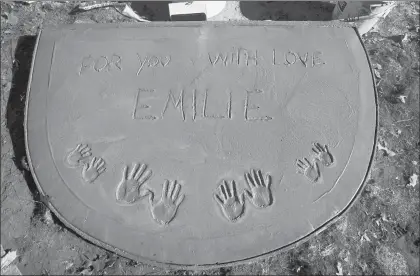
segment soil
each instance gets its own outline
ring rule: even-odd
[[[232,275],[239,274],[337,275],[370,274],[388,275],[419,274],[419,185],[409,185],[413,175],[419,175],[419,156],[420,152],[419,123],[419,2],[400,2],[385,19],[381,20],[374,30],[362,37],[375,70],[377,81],[379,118],[378,138],[378,149],[364,190],[356,202],[336,223],[306,242],[287,251],[282,251],[270,257],[249,262],[248,264],[203,271],[165,270],[129,260],[107,251],[88,242],[62,225],[45,206],[28,169],[26,158],[23,128],[25,97],[36,33],[41,25],[89,23],[129,22],[141,24],[122,15],[111,7],[82,12],[71,13],[77,2],[60,2],[41,1],[32,3],[18,2],[1,2],[1,243],[6,250],[17,251],[18,257],[14,262],[23,274],[44,275],[74,274],[79,275],[104,274],[175,274],[179,275],[202,274]],[[293,9],[285,10],[283,4],[252,2],[243,3],[229,2],[225,10],[211,20],[300,20],[305,19],[318,20],[329,20],[327,15],[293,15]],[[165,3],[149,3],[136,4],[138,12],[152,20],[165,20]],[[322,6],[321,12],[327,12],[333,8],[329,2],[313,2],[310,11],[316,5]]]

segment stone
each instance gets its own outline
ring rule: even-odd
[[[153,23],[138,25],[87,25],[81,24],[46,28],[41,31],[36,49],[27,99],[25,129],[29,164],[36,183],[48,206],[65,225],[96,244],[129,258],[155,265],[200,269],[248,260],[303,241],[337,220],[350,206],[362,188],[369,169],[375,147],[377,112],[374,78],[367,55],[359,36],[353,28],[317,24],[264,22],[254,23],[219,23],[199,22]]]
[[[16,25],[19,21],[18,17],[15,15],[14,14],[10,14],[8,18],[7,23],[9,23],[11,25]]]
[[[206,3],[198,1],[188,2],[169,3],[169,11],[170,17],[172,21],[205,21],[207,17],[206,16]]]
[[[211,18],[217,15],[222,12],[226,5],[226,1],[192,1],[190,2],[177,2],[168,4],[170,16],[181,15],[204,14],[205,19],[207,18]]]

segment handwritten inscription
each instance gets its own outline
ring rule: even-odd
[[[157,91],[154,89],[139,89],[136,95],[134,106],[132,113],[132,118],[140,120],[154,120],[163,119],[166,115],[172,109],[178,110],[183,121],[186,121],[188,116],[194,121],[198,118],[231,120],[234,114],[241,112],[237,110],[232,110],[232,106],[236,107],[241,105],[232,105],[232,92],[229,88],[226,93],[226,101],[224,110],[220,111],[220,99],[217,97],[217,106],[212,107],[211,100],[214,94],[206,88],[201,91],[195,89],[192,91],[179,91],[171,90],[167,92],[167,96],[164,103],[161,103],[160,112],[152,112],[151,105],[148,100],[154,100],[154,105],[156,105],[156,101],[164,97],[157,97],[163,91]],[[239,47],[229,51],[222,51],[208,52],[208,60],[212,67],[223,66],[261,66],[262,60],[269,61],[267,58],[267,53],[260,53],[258,49],[252,50]],[[272,66],[302,66],[306,68],[318,68],[326,64],[323,58],[321,51],[295,51],[291,50],[283,51],[272,49]],[[87,71],[98,72],[117,70],[122,71],[122,57],[116,54],[108,56],[103,56],[93,57],[91,54],[83,58],[79,70],[79,75]],[[274,118],[260,111],[260,107],[254,103],[255,99],[261,96],[265,92],[256,88],[248,91],[244,91],[243,117],[245,121],[264,122],[272,120]],[[137,53],[138,66],[137,75],[138,75],[147,68],[166,68],[172,61],[171,55],[144,55]],[[218,106],[219,110],[215,111]]]
[[[300,64],[306,68],[310,68],[319,67],[326,64],[322,57],[322,51],[307,52],[300,52],[289,50],[284,52],[274,49],[272,51],[272,65],[278,65],[289,66],[295,64]],[[259,61],[259,54],[258,50],[249,50],[241,48],[234,51],[220,52],[208,53],[208,57],[211,65],[216,66],[227,66],[234,65],[238,66],[242,65],[249,66],[257,66],[261,64]]]
[[[173,109],[178,110],[180,114],[180,118],[185,122],[187,118],[186,105],[185,101],[186,91],[182,90],[178,92],[171,90],[168,93],[165,101],[162,105],[160,115],[148,113],[148,110],[152,107],[148,102],[148,100],[156,100],[157,96],[152,95],[160,93],[154,89],[142,89],[142,88],[137,91],[132,114],[132,118],[142,120],[152,120],[163,119],[168,110]],[[211,109],[209,99],[211,94],[209,90],[200,91],[194,88],[189,95],[191,99],[191,106],[189,114],[191,119],[194,122],[198,117],[206,119],[218,119],[231,120],[233,116],[232,103],[232,91],[228,90],[226,92],[225,105],[225,110],[223,114],[210,114],[209,109]],[[250,91],[245,91],[244,94],[245,102],[243,114],[245,121],[268,121],[273,119],[273,117],[267,116],[260,116],[260,117],[249,114],[252,111],[261,108],[253,103],[254,99],[265,92],[262,90],[252,90]],[[201,106],[201,112],[198,114],[199,103]],[[200,97],[200,102],[197,101],[199,95]]]
[[[294,65],[300,65],[306,68],[318,68],[326,64],[321,51],[302,51],[304,52],[290,50],[284,51],[273,49],[271,55],[273,57],[269,58],[270,53],[262,53],[258,50],[251,50],[240,47],[229,51],[218,51],[208,52],[208,61],[213,67],[228,66],[263,66],[262,59],[267,60],[272,59],[271,65],[276,66],[284,66],[288,67]],[[83,57],[78,71],[79,75],[89,71],[94,72],[110,72],[114,70],[122,71],[122,59],[120,55],[116,54],[108,55],[103,55],[94,57],[90,55]],[[160,55],[156,54],[148,55],[144,55],[137,53],[138,67],[136,74],[138,76],[147,68],[166,68],[172,61],[171,55]],[[264,58],[265,54],[268,57]]]
[[[228,96],[227,107],[226,114],[224,115],[217,115],[215,114],[211,115],[207,114],[208,112],[207,113],[208,90],[205,90],[203,108],[203,110],[202,114],[204,118],[209,118],[222,119],[226,118],[231,119],[232,115],[231,112],[232,100],[232,96],[231,91],[229,91],[227,92]]]
[[[139,54],[137,54],[138,59],[139,63],[139,67],[137,71],[137,76],[141,73],[144,68],[157,67],[167,67],[171,60],[171,56],[154,56],[156,55],[146,56],[143,57]]]
[[[172,90],[170,90],[168,94],[168,96],[164,109],[163,109],[161,117],[163,118],[166,111],[170,103],[173,107],[178,108],[180,108],[179,109],[182,115],[182,119],[185,120],[184,103],[184,99],[183,94],[184,96],[184,90],[181,90],[181,91],[177,100],[175,100],[175,97]]]
[[[253,94],[258,94],[263,93],[263,91],[258,89],[254,89],[256,90],[248,91],[247,91],[245,104],[244,113],[244,117],[246,121],[268,121],[273,119],[273,118],[269,116],[257,117],[249,117],[248,112],[251,110],[256,110],[260,108],[260,107],[253,104],[250,104],[250,96]]]
[[[241,48],[234,51],[224,52],[208,53],[209,60],[212,66],[220,65],[225,66],[231,65],[235,65],[258,66],[258,51],[256,50],[253,51]]]
[[[108,72],[114,69],[116,69],[120,71],[122,70],[121,62],[121,58],[118,54],[114,54],[110,56],[105,56],[93,57],[90,55],[83,58],[82,61],[81,65],[79,69],[79,75],[87,71],[92,71],[97,72],[108,71]]]
[[[300,64],[306,68],[311,67],[311,68],[315,67],[319,67],[326,64],[322,59],[322,52],[316,51],[312,53],[306,52],[302,53],[296,52],[290,50],[286,52],[282,53],[273,48],[272,65],[283,65],[290,66],[294,64]]]
[[[133,111],[133,119],[153,120],[158,119],[156,118],[158,117],[150,115],[140,116],[137,114],[140,113],[142,109],[149,109],[150,107],[151,106],[140,102],[140,100],[141,94],[145,94],[149,95],[146,98],[146,99],[151,97],[149,96],[156,91],[153,89],[139,89],[137,94],[136,96],[135,105]]]

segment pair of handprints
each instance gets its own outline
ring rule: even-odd
[[[116,191],[116,198],[118,203],[125,205],[132,205],[145,196],[149,196],[149,201],[151,214],[154,220],[159,223],[165,225],[172,221],[176,214],[178,208],[184,199],[184,195],[180,195],[181,185],[175,181],[166,180],[164,183],[161,197],[156,203],[154,200],[154,192],[149,189],[144,187],[146,183],[152,176],[152,171],[147,168],[147,165],[135,163],[129,172],[129,166],[124,166],[122,179],[117,186]],[[70,151],[66,158],[67,165],[72,168],[83,166],[81,175],[83,180],[88,183],[93,183],[106,169],[106,164],[103,158],[92,157],[91,149],[88,145],[78,144],[76,148]]]
[[[148,195],[151,214],[154,220],[163,225],[170,223],[175,216],[178,208],[184,199],[185,195],[180,194],[181,186],[177,181],[173,181],[165,180],[162,191],[161,198],[156,202],[154,202],[154,192],[145,187],[146,182],[152,177],[152,170],[147,169],[147,165],[143,164],[134,164],[130,172],[128,166],[125,166],[123,170],[123,175],[121,180],[116,189],[116,198],[119,203],[131,205],[135,203],[140,199]]]
[[[298,173],[303,174],[310,182],[316,183],[320,180],[321,176],[321,172],[318,163],[319,162],[325,167],[331,167],[334,162],[334,158],[329,149],[327,145],[323,146],[318,143],[314,143],[312,150],[314,153],[314,157],[312,161],[309,161],[306,157],[302,159],[298,159],[296,163]]]
[[[233,180],[229,182],[223,179],[223,183],[219,185],[219,192],[214,194],[214,198],[221,209],[223,214],[229,221],[234,222],[238,220],[243,215],[245,208],[245,199],[248,199],[254,207],[262,209],[272,204],[272,197],[270,188],[271,184],[271,176],[269,175],[263,176],[261,170],[251,170],[251,172],[244,175],[245,181],[249,189],[245,189],[239,197],[236,187],[236,182]]]
[[[106,169],[106,164],[103,158],[97,157],[92,157],[91,149],[88,145],[78,144],[76,148],[71,151],[67,156],[66,161],[68,166],[74,168],[78,167],[83,166],[81,174],[84,181],[88,183],[93,183]]]

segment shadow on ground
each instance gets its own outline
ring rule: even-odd
[[[328,21],[332,19],[332,14],[335,4],[323,1],[278,1],[270,1],[266,2],[258,1],[240,1],[240,7],[241,13],[250,20],[262,20],[285,21]]]
[[[39,191],[30,171],[26,151],[24,126],[25,122],[25,108],[28,85],[32,63],[32,59],[36,43],[36,36],[22,36],[18,39],[14,55],[12,85],[8,102],[6,116],[7,127],[10,133],[14,155],[13,161],[16,167],[21,171],[36,204],[32,215],[32,219],[43,216],[46,210],[45,200],[43,196]],[[63,227],[65,226],[53,215],[54,222]]]
[[[32,57],[36,41],[36,36],[21,36],[18,41],[15,52],[13,66],[13,77],[9,100],[7,106],[6,121],[7,119],[7,128],[9,129],[12,141],[14,153],[14,163],[19,170],[23,172],[26,181],[30,190],[33,195],[35,200],[39,200],[40,196],[38,190],[29,170],[26,159],[24,126],[25,108],[26,95],[27,89],[31,66]]]
[[[148,20],[155,21],[170,21],[169,7],[169,3],[172,3],[172,1],[158,1],[160,2],[154,1],[135,1],[131,2],[131,7],[138,15],[142,17],[146,17]]]

